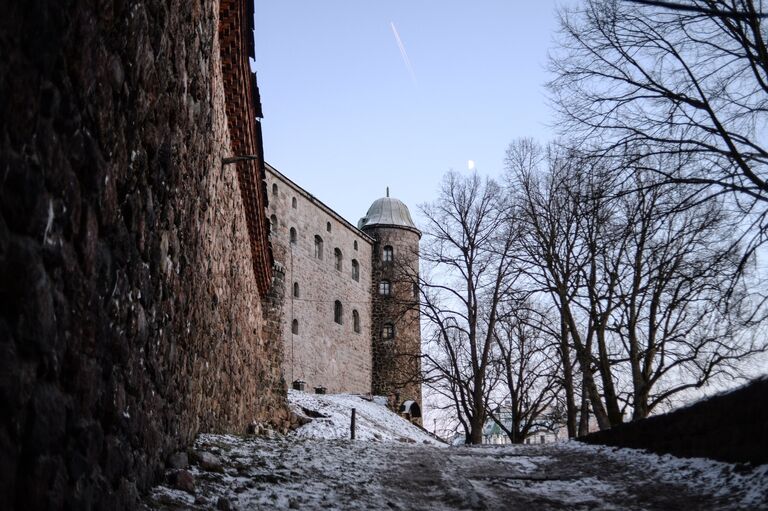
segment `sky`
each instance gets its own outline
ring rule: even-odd
[[[418,205],[435,199],[443,175],[450,170],[468,172],[468,160],[473,160],[480,173],[496,176],[502,170],[505,148],[517,137],[533,137],[544,142],[554,137],[553,120],[544,85],[549,78],[546,53],[552,48],[556,29],[555,0],[487,0],[476,2],[449,0],[255,0],[255,63],[264,114],[262,125],[266,161],[355,224],[375,199],[384,196],[386,187],[408,205],[419,224]]]

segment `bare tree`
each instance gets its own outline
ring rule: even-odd
[[[609,428],[611,424],[595,375],[597,364],[594,356],[596,303],[587,304],[588,320],[582,321],[581,313],[583,302],[579,301],[585,288],[584,278],[593,278],[597,270],[594,264],[594,244],[590,245],[584,231],[589,224],[584,217],[587,210],[582,203],[584,185],[589,183],[589,174],[580,169],[578,158],[553,146],[542,148],[532,140],[524,139],[512,143],[507,151],[508,188],[519,198],[519,219],[524,234],[521,239],[519,256],[528,270],[527,274],[539,291],[548,295],[557,309],[561,322],[561,354],[564,370],[570,369],[570,350],[574,350],[581,377],[581,386],[601,429]],[[564,383],[567,400],[569,433],[575,429],[576,408],[573,397],[574,375],[565,374]],[[580,434],[585,433],[587,419],[582,412]],[[581,412],[587,410],[582,399]],[[592,222],[592,227],[599,227],[598,222]]]
[[[556,413],[560,386],[561,360],[558,353],[558,340],[551,327],[542,328],[543,323],[553,321],[548,315],[532,308],[529,303],[522,301],[517,303],[507,302],[497,324],[496,335],[498,353],[497,357],[501,402],[489,402],[488,414],[513,443],[522,443],[532,431],[547,430],[553,431],[560,426],[560,414]]]
[[[719,376],[738,378],[740,365],[751,355],[765,349],[765,343],[754,342],[747,328],[749,322],[745,321],[743,293],[729,293],[733,278],[738,269],[738,247],[732,243],[733,222],[718,200],[680,210],[678,194],[686,194],[685,190],[653,187],[641,182],[632,187],[644,192],[623,195],[617,201],[621,206],[619,215],[627,225],[624,256],[617,267],[620,300],[610,326],[618,337],[629,360],[632,383],[631,401],[634,419],[644,418],[657,406],[681,391],[700,387]],[[633,179],[638,182],[645,177],[641,172],[634,172]],[[654,180],[655,173],[646,177]]]
[[[482,431],[485,422],[488,398],[496,383],[492,370],[493,364],[494,337],[501,303],[513,297],[514,271],[511,254],[516,235],[511,208],[497,183],[474,174],[463,176],[450,172],[445,176],[438,199],[422,207],[426,222],[422,258],[421,309],[429,324],[429,335],[424,357],[425,383],[450,401],[465,431],[467,443],[482,444]]]
[[[625,158],[629,150],[638,156],[635,168],[643,167],[642,160],[649,155],[675,155],[688,163],[669,168],[647,167],[662,178],[654,180],[653,185],[685,185],[686,195],[679,198],[685,204],[697,204],[726,193],[746,217],[741,229],[744,236],[742,266],[768,236],[768,149],[765,136],[768,117],[768,51],[765,40],[763,2],[750,0],[692,0],[683,2],[588,0],[560,13],[561,36],[559,49],[552,54],[552,68],[557,77],[549,84],[560,113],[562,129],[571,135],[579,134],[599,148],[602,155]]]
[[[680,208],[680,197],[690,190],[653,186],[642,179],[655,180],[657,173],[625,168],[628,178],[616,179],[616,171],[606,172],[593,158],[574,151],[551,148],[538,160],[525,153],[542,150],[529,142],[512,144],[508,163],[525,227],[523,250],[531,278],[540,284],[540,292],[548,293],[559,312],[582,374],[582,408],[584,412],[585,395],[601,429],[619,424],[630,407],[634,418],[641,418],[679,392],[702,386],[721,376],[737,376],[739,367],[752,355],[766,349],[766,342],[756,342],[749,332],[745,314],[745,293],[730,292],[734,274],[738,273],[738,246],[733,240],[734,223],[719,201]],[[666,169],[673,164],[667,156],[657,155],[655,164]]]

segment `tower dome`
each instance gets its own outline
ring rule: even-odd
[[[418,231],[411,217],[408,207],[401,200],[387,196],[374,201],[367,211],[366,215],[358,221],[358,228],[363,229],[370,227],[402,227],[412,229]]]

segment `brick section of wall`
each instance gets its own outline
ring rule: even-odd
[[[6,6],[0,19],[0,294],[0,509],[131,509],[138,493],[160,478],[166,456],[189,443],[198,431],[242,433],[253,419],[286,425],[285,388],[280,378],[281,342],[266,335],[280,326],[269,321],[281,288],[262,305],[260,293],[265,275],[254,273],[254,259],[241,186],[234,168],[221,166],[221,158],[232,154],[217,45],[219,3],[209,0],[174,1],[80,2],[14,2]]]
[[[283,310],[284,376],[289,383],[297,379],[305,380],[308,392],[317,386],[325,386],[329,392],[347,392],[368,393],[371,389],[371,241],[356,229],[349,226],[320,206],[318,202],[302,190],[268,169],[267,180],[270,197],[269,213],[276,216],[279,225],[271,237],[277,259],[286,269],[286,296]],[[316,234],[323,238],[323,258],[319,261],[314,254],[314,238]],[[334,300],[341,301],[343,308],[342,325],[334,322]],[[351,262],[355,258],[361,267],[359,281],[353,280]],[[339,248],[342,253],[342,270],[335,269],[334,248]],[[353,310],[357,310],[360,317],[360,333],[353,331]],[[292,245],[289,239],[291,227],[297,230],[297,241]],[[293,334],[291,328],[293,318],[299,321],[299,334]],[[293,295],[293,282],[298,283],[300,296],[296,299]],[[273,184],[277,184],[277,195],[272,194]],[[327,231],[327,222],[331,222],[331,232]],[[297,208],[292,206],[295,197]],[[353,249],[356,240],[358,249]]]
[[[413,283],[417,280],[420,234],[407,228],[371,226],[364,229],[366,233],[375,238],[372,279],[373,305],[372,329],[373,337],[373,392],[378,395],[392,396],[397,394],[400,403],[412,399],[422,406],[420,375],[421,336],[418,297],[414,292]],[[395,340],[382,339],[382,327],[387,323],[393,323],[395,328]],[[391,296],[382,296],[379,292],[380,280],[388,280],[391,284]],[[393,246],[394,258],[392,262],[382,261],[382,251],[385,246]]]
[[[241,196],[245,209],[253,265],[260,291],[266,295],[271,281],[272,255],[268,240],[269,228],[263,211],[267,201],[265,182],[265,167],[260,126],[256,118],[261,118],[261,109],[255,75],[250,71],[249,56],[254,58],[253,43],[253,0],[221,0],[220,7],[219,40],[226,101],[226,110],[229,130],[232,140],[230,156],[258,156],[257,160],[245,161],[233,164],[237,169]]]

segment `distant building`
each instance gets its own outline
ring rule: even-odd
[[[512,444],[506,432],[512,429],[513,425],[513,413],[511,407],[503,405],[498,407],[494,410],[494,414],[497,420],[489,417],[486,421],[483,430],[483,443],[488,444],[501,445]],[[553,427],[534,426],[528,433],[522,443],[529,444],[540,444],[556,442],[567,438],[567,433],[564,427],[557,425]]]
[[[489,417],[486,421],[483,430],[483,444],[503,445],[512,443],[502,426],[508,430],[512,428],[513,422],[513,414],[511,408],[507,406],[501,406],[496,408],[494,414],[498,420]]]
[[[525,440],[525,444],[543,444],[556,442],[567,438],[567,434],[563,435],[560,430],[536,429],[529,433]]]
[[[376,199],[356,227],[273,167],[267,164],[268,213],[275,261],[284,267],[286,287],[282,320],[282,340],[284,347],[283,373],[288,382],[302,381],[308,391],[321,386],[329,392],[372,393],[389,397],[391,406],[414,420],[420,420],[421,388],[419,381],[420,369],[420,319],[418,289],[414,284],[418,271],[419,240],[422,234],[416,227],[405,204],[388,196]]]

